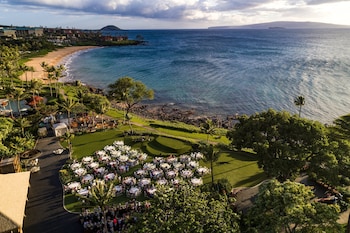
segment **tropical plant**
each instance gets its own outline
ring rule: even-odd
[[[304,97],[300,95],[301,96],[297,96],[294,100],[294,104],[298,107],[299,107],[299,117],[301,117],[301,112],[302,108],[305,104],[305,99]]]
[[[201,152],[203,153],[204,157],[204,161],[206,162],[210,162],[211,181],[212,185],[214,185],[214,174],[213,167],[214,162],[218,161],[219,157],[220,157],[220,153],[219,151],[215,151],[214,146],[211,144],[204,144],[200,146],[201,148]]]
[[[25,129],[30,127],[31,125],[31,123],[27,118],[21,117],[17,118],[16,118],[14,122],[15,124],[15,126],[19,127],[21,129],[21,133],[22,137],[25,137]]]
[[[234,128],[227,133],[227,137],[232,141],[232,145],[238,149],[247,148],[251,148],[257,153],[259,166],[270,176],[282,181],[295,178],[300,172],[310,161],[313,157],[318,155],[319,151],[328,144],[328,139],[325,126],[320,123],[301,118],[297,116],[291,116],[287,111],[277,112],[270,109],[266,112],[259,113],[249,116],[244,116],[239,117],[239,123],[235,124]]]
[[[28,93],[24,91],[26,90],[23,88],[14,88],[13,96],[17,103],[17,109],[20,116],[21,117],[22,117],[22,113],[20,103],[20,101],[25,99],[28,95]]]
[[[311,188],[299,183],[288,181],[281,183],[276,180],[272,180],[260,186],[258,195],[254,204],[248,213],[248,217],[246,218],[248,227],[244,232],[284,232],[288,233],[305,232],[330,232],[334,233],[341,232],[341,226],[337,223],[339,211],[339,207],[336,205],[331,205],[325,204],[312,200],[315,196],[311,189]]]
[[[215,126],[212,120],[210,119],[208,119],[204,122],[206,123],[201,124],[201,130],[203,134],[204,132],[207,136],[207,143],[209,143],[209,136],[215,134],[216,131]]]
[[[239,216],[233,210],[226,196],[221,196],[220,199],[216,199],[210,198],[210,193],[203,192],[189,185],[182,184],[177,187],[158,186],[156,195],[150,201],[150,206],[143,213],[134,213],[133,215],[137,220],[135,224],[131,225],[127,232],[134,232],[145,233],[151,232],[155,233],[166,232],[174,232],[189,233],[196,232],[207,233],[218,232],[227,233],[240,232],[239,227]]]
[[[113,191],[114,186],[113,183],[106,183],[105,181],[101,180],[97,180],[95,185],[93,185],[89,191],[89,194],[86,198],[86,196],[79,195],[79,197],[87,201],[93,205],[91,206],[96,206],[100,207],[101,210],[103,215],[104,223],[104,232],[107,232],[107,228],[106,213],[107,212],[106,208],[114,196],[114,189]]]
[[[62,140],[67,143],[67,147],[70,160],[71,158],[72,160],[72,140],[73,140],[75,136],[74,134],[69,132],[70,131],[66,131],[61,137]]]
[[[138,81],[136,81],[130,77],[122,77],[113,83],[108,86],[109,90],[108,94],[111,99],[122,102],[124,103],[126,112],[125,114],[125,118],[128,119],[129,117],[128,115],[131,109],[137,104],[141,101],[147,99],[153,99],[154,97],[154,92],[152,89],[148,89],[142,82]]]
[[[79,103],[72,97],[69,96],[67,97],[63,100],[64,101],[58,104],[58,105],[64,109],[65,109],[67,113],[68,123],[69,130],[71,127],[71,113],[74,109],[74,107]]]

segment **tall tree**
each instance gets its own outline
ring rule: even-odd
[[[91,205],[93,206],[97,206],[101,208],[104,219],[104,232],[108,232],[107,229],[106,212],[107,212],[106,208],[112,199],[114,194],[114,189],[113,191],[114,186],[113,183],[105,183],[105,181],[101,180],[97,180],[96,185],[92,186],[90,190],[89,189],[89,193],[88,197],[82,196],[80,194],[80,198],[84,199],[93,204]]]
[[[14,78],[18,78],[19,76],[19,66],[20,54],[18,48],[19,47],[10,47],[3,45],[0,48],[0,70],[6,71],[5,72],[6,77],[10,78],[11,82],[11,85],[14,85],[13,80]]]
[[[62,65],[58,65],[60,66],[53,67],[53,75],[52,79],[55,80],[55,95],[57,99],[59,92],[59,85],[58,87],[59,82],[58,82],[61,77],[63,77],[63,72],[65,71],[65,67]]]
[[[109,90],[108,94],[111,99],[124,103],[126,112],[125,115],[126,119],[130,118],[129,117],[128,115],[131,109],[137,104],[141,101],[147,99],[153,99],[154,97],[154,92],[152,89],[148,89],[144,83],[135,80],[130,77],[122,77],[113,83],[108,86]]]
[[[75,136],[74,134],[69,132],[70,131],[66,131],[66,133],[61,136],[61,139],[67,143],[67,147],[70,160],[71,158],[72,160],[72,140],[73,140]]]
[[[38,102],[36,97],[37,95],[40,99],[40,92],[42,88],[43,84],[42,84],[41,80],[30,80],[28,87],[28,90],[31,92],[32,96],[33,106],[35,110],[37,107]]]
[[[43,69],[45,73],[46,71],[47,77],[48,81],[49,79],[50,96],[53,96],[52,85],[52,81],[54,78],[55,67],[53,66],[51,66],[45,62],[43,62],[42,61],[41,66]]]
[[[71,126],[71,113],[74,109],[74,107],[79,103],[72,97],[68,96],[68,97],[64,99],[62,103],[59,103],[59,106],[66,110],[67,114],[68,122],[68,126],[70,130]]]
[[[15,87],[12,85],[7,85],[6,87],[5,85],[4,91],[4,95],[5,93],[6,97],[9,101],[8,105],[9,107],[10,113],[12,118],[14,117],[13,115],[13,111],[11,103],[12,101],[10,100],[14,100],[14,95]]]
[[[289,181],[281,183],[276,180],[271,180],[264,184],[259,189],[259,193],[253,206],[249,211],[247,221],[249,228],[244,232],[273,232],[277,233],[282,232],[290,233],[303,232],[333,232],[331,233],[341,232],[341,226],[337,223],[339,211],[339,207],[336,205],[323,204],[313,200],[314,195],[310,188],[302,184]]]
[[[209,193],[202,192],[198,189],[184,184],[175,188],[171,188],[167,186],[162,187],[158,187],[156,195],[150,201],[150,207],[143,212],[134,214],[137,220],[136,224],[133,224],[127,232],[134,232],[145,233],[151,232],[155,233],[166,232],[173,232],[190,233],[194,232],[209,233],[216,232],[221,233],[225,232],[228,233],[239,232],[239,217],[233,210],[230,205],[230,203],[225,196],[221,196],[221,199],[216,200],[210,197]]]
[[[302,96],[298,96],[294,99],[294,103],[298,108],[299,106],[299,117],[301,117],[301,112],[302,108],[305,104],[305,98]]]
[[[219,151],[215,151],[214,146],[211,144],[205,144],[201,146],[201,150],[204,156],[204,161],[206,162],[210,162],[210,169],[211,173],[212,187],[214,184],[214,168],[213,164],[218,160],[220,156],[220,152]]]
[[[22,117],[22,113],[20,104],[21,100],[25,100],[24,99],[29,96],[28,95],[27,91],[26,93],[24,88],[15,88],[13,94],[13,95],[17,102],[17,109],[20,116],[21,117]]]
[[[209,136],[215,134],[216,128],[215,130],[215,126],[212,120],[210,119],[208,119],[204,122],[206,123],[201,124],[201,131],[205,134],[207,135],[207,143],[209,143]]]
[[[26,118],[22,117],[18,117],[20,118],[15,119],[15,126],[19,127],[21,129],[21,133],[22,137],[25,137],[25,129],[30,127],[32,125],[30,121]]]
[[[345,115],[341,116],[333,121],[333,125],[330,128],[334,134],[335,137],[342,139],[350,140],[350,114]]]
[[[270,176],[282,181],[295,178],[304,167],[308,164],[312,157],[317,156],[319,152],[324,146],[328,144],[328,140],[325,126],[321,123],[312,121],[295,116],[291,116],[288,112],[277,112],[271,109],[266,112],[259,113],[249,116],[251,117],[243,116],[239,117],[239,121],[232,130],[227,133],[227,137],[232,141],[232,145],[239,149],[244,148],[251,148],[257,153],[259,166]]]

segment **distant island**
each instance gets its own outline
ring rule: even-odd
[[[277,22],[272,22],[255,24],[236,26],[220,26],[210,27],[207,29],[325,29],[344,28],[350,28],[350,25],[341,25],[324,23],[312,22],[305,22],[285,21],[275,21]]]

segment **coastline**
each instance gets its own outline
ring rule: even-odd
[[[65,58],[77,52],[90,49],[97,48],[97,46],[73,46],[71,47],[66,47],[58,49],[47,54],[43,56],[39,57],[32,58],[32,59],[25,63],[26,66],[34,68],[34,72],[28,71],[24,73],[20,76],[20,79],[24,81],[27,80],[29,81],[34,79],[38,79],[42,80],[43,83],[48,83],[48,81],[46,75],[41,66],[41,62],[45,62],[50,65],[56,66],[60,64]]]

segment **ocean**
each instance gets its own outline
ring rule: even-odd
[[[150,104],[171,104],[180,108],[191,109],[198,115],[222,117],[245,114],[249,115],[269,109],[286,110],[293,114],[298,114],[298,108],[294,104],[294,98],[300,95],[305,96],[305,104],[302,108],[302,117],[326,123],[331,123],[337,118],[350,112],[350,29],[315,29],[311,30],[299,29],[234,30],[202,30],[146,30],[122,31],[121,34],[125,34],[131,39],[135,39],[139,34],[148,42],[144,45],[117,47],[108,47],[93,49],[76,53],[65,60],[67,71],[67,76],[64,81],[79,80],[86,84],[106,90],[108,85],[121,77],[128,76],[141,81],[155,92],[154,100],[144,102]]]

